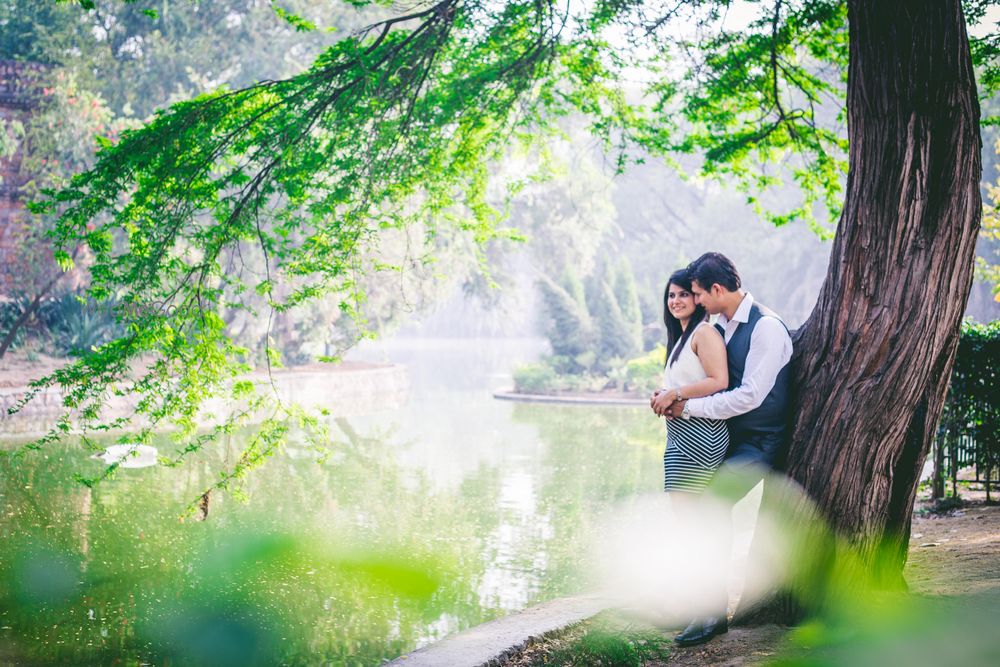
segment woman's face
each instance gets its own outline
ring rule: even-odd
[[[678,285],[671,283],[668,287],[668,291],[667,306],[670,313],[679,320],[685,320],[690,319],[695,310],[696,306],[693,294],[688,290]]]

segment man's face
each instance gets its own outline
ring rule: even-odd
[[[721,294],[721,290],[716,284],[707,290],[695,280],[692,283],[692,291],[696,303],[704,307],[709,314],[717,314],[722,312]]]

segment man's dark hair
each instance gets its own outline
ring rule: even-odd
[[[714,252],[707,252],[692,262],[687,268],[690,278],[698,283],[701,288],[709,290],[713,284],[718,284],[730,291],[734,292],[741,287],[741,280],[734,264],[726,257],[720,253]]]

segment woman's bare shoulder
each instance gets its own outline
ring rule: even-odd
[[[693,333],[693,338],[704,341],[705,340],[723,340],[722,334],[712,324],[705,320],[697,326],[696,330]]]

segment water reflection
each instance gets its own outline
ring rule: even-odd
[[[3,458],[0,482],[0,614],[0,657],[30,662],[103,663],[117,660],[195,664],[372,664],[524,606],[587,588],[586,562],[600,513],[619,499],[659,488],[663,426],[640,410],[510,404],[490,398],[513,363],[538,353],[536,341],[503,346],[474,342],[404,346],[389,351],[394,359],[412,364],[410,401],[401,409],[331,422],[330,456],[321,461],[314,450],[296,442],[245,482],[246,503],[225,494],[213,495],[207,522],[179,521],[180,510],[213,482],[219,466],[240,456],[241,436],[181,467],[119,470],[115,478],[88,490],[70,480],[95,463],[73,442],[15,465]],[[26,563],[44,563],[53,576],[47,589]],[[173,445],[164,437],[153,444],[168,456]],[[358,354],[379,355],[385,350],[369,349]]]
[[[146,445],[132,444],[112,444],[99,453],[95,454],[90,458],[101,461],[106,465],[116,464],[123,468],[139,468],[152,466],[157,464],[157,448]]]

